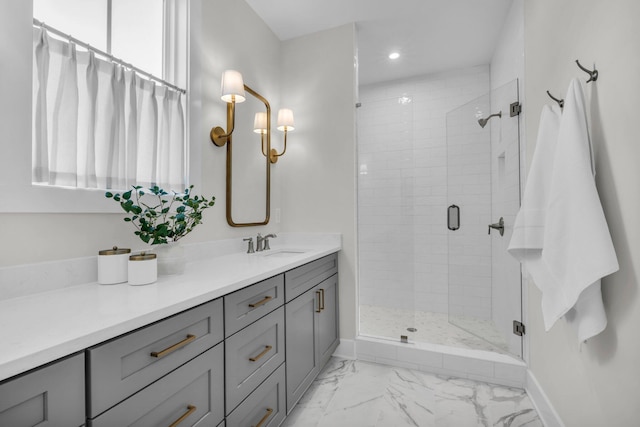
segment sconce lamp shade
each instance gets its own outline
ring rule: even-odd
[[[267,131],[267,113],[265,112],[259,112],[255,114],[254,125],[254,132],[260,134],[265,134]]]
[[[277,129],[281,131],[290,131],[294,130],[294,119],[292,110],[284,108],[278,111]]]
[[[229,103],[233,102],[240,103],[245,101],[245,93],[242,75],[238,71],[232,70],[226,70],[223,74],[221,84],[221,90],[222,94],[221,99],[226,102]]]

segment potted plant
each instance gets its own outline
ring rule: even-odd
[[[190,233],[198,224],[202,223],[202,212],[215,204],[215,197],[207,198],[191,194],[193,184],[181,194],[174,192],[169,193],[158,186],[154,186],[146,190],[139,186],[132,186],[132,189],[121,194],[117,193],[106,192],[105,196],[116,201],[127,214],[123,221],[132,223],[136,229],[135,234],[143,241],[154,246],[154,250],[158,255],[158,269],[160,274],[174,274],[184,271],[184,262],[183,249],[178,242],[183,237]]]

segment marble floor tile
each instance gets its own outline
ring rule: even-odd
[[[332,358],[282,425],[288,427],[466,427],[544,427],[530,400],[523,390],[463,379],[435,375],[423,372],[360,361]]]
[[[499,352],[497,353],[509,354],[506,341],[491,320],[454,316],[450,317],[446,314],[421,311],[411,311],[393,308],[365,305],[360,305],[360,335],[399,340],[401,335],[408,335],[410,341],[422,342],[443,345],[454,347]],[[407,327],[415,327],[417,332],[408,332]]]

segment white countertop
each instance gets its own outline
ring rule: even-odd
[[[187,264],[186,271],[180,275],[159,277],[156,283],[144,286],[131,286],[125,283],[116,285],[100,285],[94,282],[26,295],[0,301],[0,381],[141,327],[286,271],[340,250],[341,246],[339,235],[335,238],[322,239],[302,244],[289,239],[289,243],[277,244],[273,240],[271,254],[285,250],[304,251],[299,254],[284,254],[280,256],[266,256],[268,252],[249,254],[240,252],[227,255],[216,254]]]

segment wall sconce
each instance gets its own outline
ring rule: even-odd
[[[240,103],[245,101],[245,96],[244,85],[241,73],[234,70],[226,70],[223,74],[221,84],[221,99],[227,103],[227,132],[220,126],[211,129],[210,136],[211,140],[215,145],[220,147],[224,146],[234,131],[235,123],[235,104]]]
[[[261,135],[261,144],[262,152],[265,157],[267,156],[267,151],[265,145],[265,135],[267,135],[269,131],[268,122],[268,116],[266,112],[259,112],[255,114],[254,123],[254,132]]]
[[[267,114],[263,112],[259,112],[255,114],[254,125],[254,132],[261,134],[261,142],[262,152],[264,156],[269,155],[270,163],[276,163],[279,157],[285,154],[287,141],[287,132],[294,130],[294,119],[292,110],[288,109],[280,109],[278,113],[277,129],[284,132],[284,148],[282,153],[278,154],[276,149],[271,148],[270,153],[266,152],[264,141],[264,135],[268,134],[268,119]]]
[[[285,154],[287,146],[287,132],[295,130],[294,123],[294,119],[292,110],[284,108],[278,111],[277,129],[284,132],[284,147],[282,153],[278,154],[276,149],[271,149],[269,158],[271,163],[276,163],[279,157]]]

